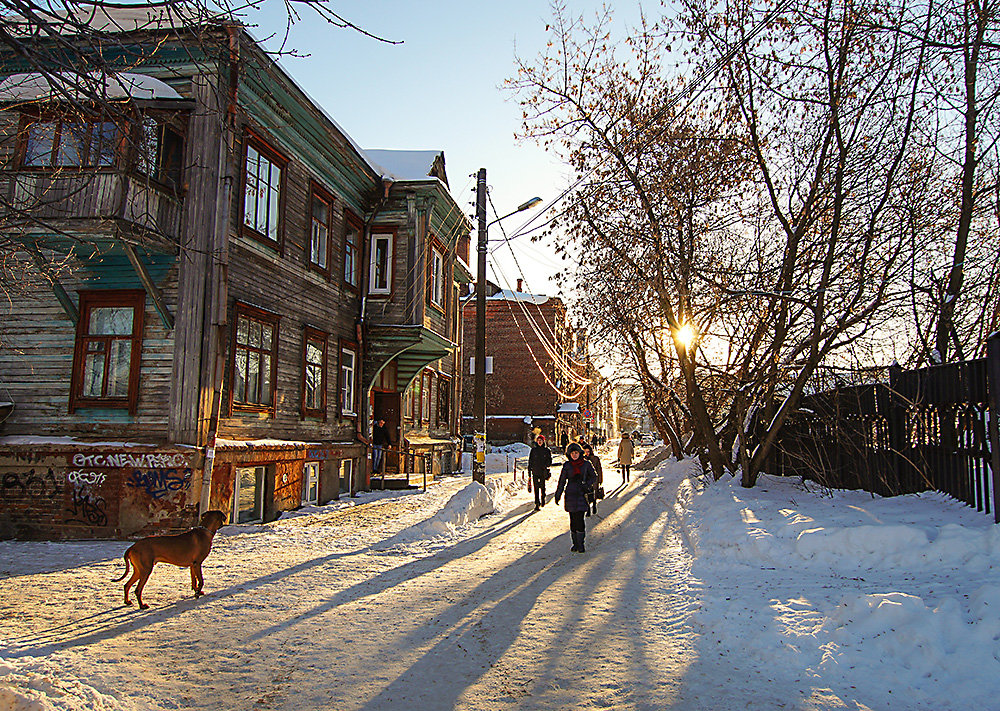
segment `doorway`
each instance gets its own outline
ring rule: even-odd
[[[374,420],[382,419],[386,420],[386,428],[392,441],[391,445],[385,455],[385,472],[399,472],[399,446],[401,398],[399,393],[375,391],[373,404]]]

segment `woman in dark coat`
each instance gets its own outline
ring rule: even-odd
[[[593,450],[593,447],[589,444],[583,444],[583,456],[594,468],[598,482],[588,495],[588,501],[591,508],[587,511],[586,515],[597,514],[597,489],[603,485],[603,469],[600,459]]]
[[[564,508],[569,513],[571,537],[573,541],[572,552],[585,552],[584,542],[586,530],[585,523],[585,514],[589,509],[588,492],[597,486],[597,476],[591,463],[583,458],[583,449],[578,443],[572,443],[565,449],[568,459],[563,465],[554,498],[557,504],[565,492]]]

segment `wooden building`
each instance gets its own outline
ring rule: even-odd
[[[367,488],[370,409],[398,407],[411,382],[449,383],[426,419],[415,429],[437,440],[456,433],[455,320],[449,320],[456,281],[468,281],[468,270],[456,265],[455,246],[468,242],[468,226],[449,193],[440,152],[422,179],[397,181],[359,147],[239,25],[223,22],[192,30],[163,20],[155,7],[110,18],[110,26],[126,32],[135,56],[116,56],[123,70],[98,77],[125,107],[106,118],[81,117],[65,101],[71,77],[32,73],[12,59],[3,64],[11,73],[0,82],[1,229],[20,244],[16,257],[25,269],[45,270],[47,285],[15,293],[0,318],[0,385],[12,403],[0,431],[0,537],[110,537],[191,525],[201,511],[219,507],[235,521],[272,520],[282,511]]]

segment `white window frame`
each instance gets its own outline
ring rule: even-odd
[[[355,378],[357,362],[356,350],[342,346],[340,357],[340,407],[342,415],[356,416],[355,405]]]
[[[431,287],[431,300],[433,304],[443,308],[444,306],[444,258],[442,253],[435,248],[432,248]]]
[[[250,466],[248,467],[233,467],[233,499],[231,513],[231,522],[235,524],[261,522],[264,517],[264,491],[266,486],[267,466]],[[239,518],[240,488],[240,473],[244,470],[253,470],[255,475],[260,474],[260,485],[258,489],[255,485],[255,495],[254,514],[259,513],[259,517],[252,518],[241,522]]]
[[[321,462],[305,462],[303,470],[303,487],[302,504],[316,504],[318,501]]]
[[[369,274],[370,281],[369,288],[369,294],[383,294],[387,295],[391,293],[393,277],[393,249],[394,235],[390,233],[373,233],[371,239]],[[377,244],[383,241],[387,242],[386,257],[385,284],[380,284],[376,282],[377,271],[376,266]]]

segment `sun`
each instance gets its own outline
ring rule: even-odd
[[[685,324],[676,330],[674,336],[675,340],[686,350],[688,350],[694,342],[696,337],[696,330],[689,324]]]

